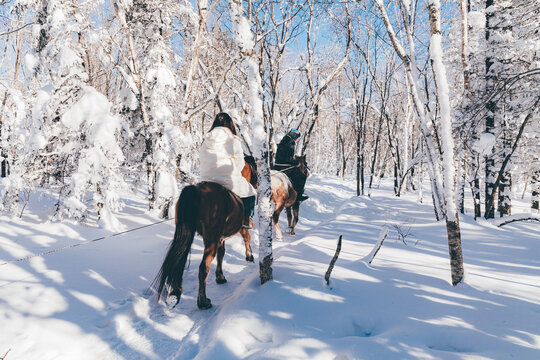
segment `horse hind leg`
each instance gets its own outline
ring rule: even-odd
[[[300,201],[299,203],[298,201],[294,203],[292,207],[292,233],[294,236],[294,230],[298,222],[299,215],[299,211]]]
[[[247,228],[243,228],[239,231],[244,241],[245,247],[245,249],[246,261],[250,262],[254,262],[254,258],[252,252],[252,250],[250,244],[250,233],[248,229]],[[218,255],[219,257],[219,253],[218,251]]]
[[[291,207],[287,207],[286,209],[287,219],[288,224],[287,233],[291,235],[295,235],[295,230],[294,232],[295,225],[296,225],[294,221],[292,212]]]
[[[225,252],[225,240],[224,242],[223,240],[219,242],[217,249],[217,263],[215,275],[216,275],[216,283],[221,284],[223,284],[227,282],[227,281],[223,273],[222,267],[223,259]]]
[[[199,267],[199,287],[197,303],[198,307],[202,310],[212,308],[211,300],[206,296],[206,282],[210,269],[210,265],[216,254],[216,249],[218,242],[218,240],[211,242],[209,246],[205,246],[203,258]]]
[[[282,237],[282,232],[280,227],[279,224],[279,218],[280,214],[283,209],[283,206],[280,206],[275,209],[275,210],[272,217],[273,222],[276,232],[276,239],[277,239],[281,240],[283,236]]]

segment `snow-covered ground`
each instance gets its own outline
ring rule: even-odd
[[[172,221],[75,247],[68,246],[112,234],[100,228],[44,221],[45,213],[53,199],[33,197],[22,219],[0,216],[0,359],[32,359],[385,359],[540,359],[540,223],[517,222],[498,228],[491,222],[474,220],[468,216],[461,217],[466,282],[455,287],[451,287],[445,224],[435,222],[431,205],[418,203],[416,193],[394,198],[389,185],[373,191],[371,198],[354,196],[355,182],[314,175],[308,180],[307,191],[311,198],[301,206],[297,236],[288,236],[274,243],[274,280],[261,286],[258,279],[258,264],[245,262],[243,244],[238,235],[228,240],[224,268],[228,284],[216,285],[212,271],[206,291],[215,307],[201,312],[196,305],[198,263],[201,258],[202,242],[198,236],[193,245],[190,266],[184,276],[184,294],[179,305],[173,309],[155,303],[155,295],[145,292],[158,270],[173,233]],[[158,221],[156,217],[145,212],[145,201],[131,197],[119,219],[127,230]],[[328,287],[323,278],[334,252],[339,235],[343,235],[342,249]],[[387,239],[370,266],[362,260],[372,249],[383,228],[389,228]],[[23,257],[60,248],[66,249],[26,260],[4,264]],[[514,204],[514,212],[527,212],[527,203]],[[256,234],[252,245],[256,257],[258,247]],[[403,241],[398,238],[398,230],[408,234]]]

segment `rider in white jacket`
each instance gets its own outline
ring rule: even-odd
[[[253,187],[241,174],[242,168],[245,166],[244,155],[240,138],[236,136],[236,130],[233,122],[230,116],[225,113],[218,113],[209,132],[206,134],[200,149],[200,180],[219,183],[239,196],[244,202],[245,213],[246,217],[252,217],[254,208],[256,191]]]

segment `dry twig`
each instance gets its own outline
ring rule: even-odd
[[[331,261],[328,269],[325,275],[326,284],[329,285],[329,281],[331,273],[335,264],[337,260],[341,249],[342,240],[342,236],[341,234],[338,240],[337,248],[334,256]]]

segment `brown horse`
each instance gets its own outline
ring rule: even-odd
[[[282,239],[282,232],[279,223],[279,217],[284,208],[286,209],[288,225],[287,233],[291,235],[295,235],[295,227],[298,221],[299,209],[300,204],[297,200],[297,193],[294,189],[289,178],[283,172],[271,170],[271,180],[272,196],[275,206],[272,218],[276,231],[276,239]],[[252,157],[246,156],[245,158],[246,164],[242,171],[242,175],[257,189],[256,164]],[[309,176],[309,171],[306,162],[305,156],[294,156],[300,165],[300,171],[307,176]]]
[[[295,235],[295,227],[298,221],[299,209],[300,203],[297,199],[297,194],[292,185],[287,175],[283,172],[272,170],[271,173],[271,182],[273,199],[275,204],[274,212],[272,217],[276,230],[276,239],[282,239],[282,233],[279,224],[279,218],[280,214],[285,207],[286,210],[288,224],[287,233],[291,235]],[[305,155],[301,156],[295,156],[300,168],[300,170],[307,178],[309,175],[309,170],[306,161]]]
[[[221,285],[227,281],[223,273],[222,264],[225,251],[225,243],[224,239],[240,232],[244,240],[246,251],[246,260],[253,262],[253,257],[250,245],[250,235],[248,229],[242,227],[244,223],[244,207],[241,199],[233,193],[221,185],[213,182],[202,182],[197,184],[184,187],[176,204],[176,223],[174,236],[159,272],[156,277],[151,287],[155,289],[157,285],[157,301],[166,292],[170,297],[176,297],[174,306],[178,305],[182,292],[182,278],[189,252],[196,232],[202,236],[204,244],[204,253],[199,268],[199,287],[197,304],[200,309],[209,309],[212,305],[210,300],[206,295],[206,282],[210,269],[211,263],[217,253],[216,282]]]

